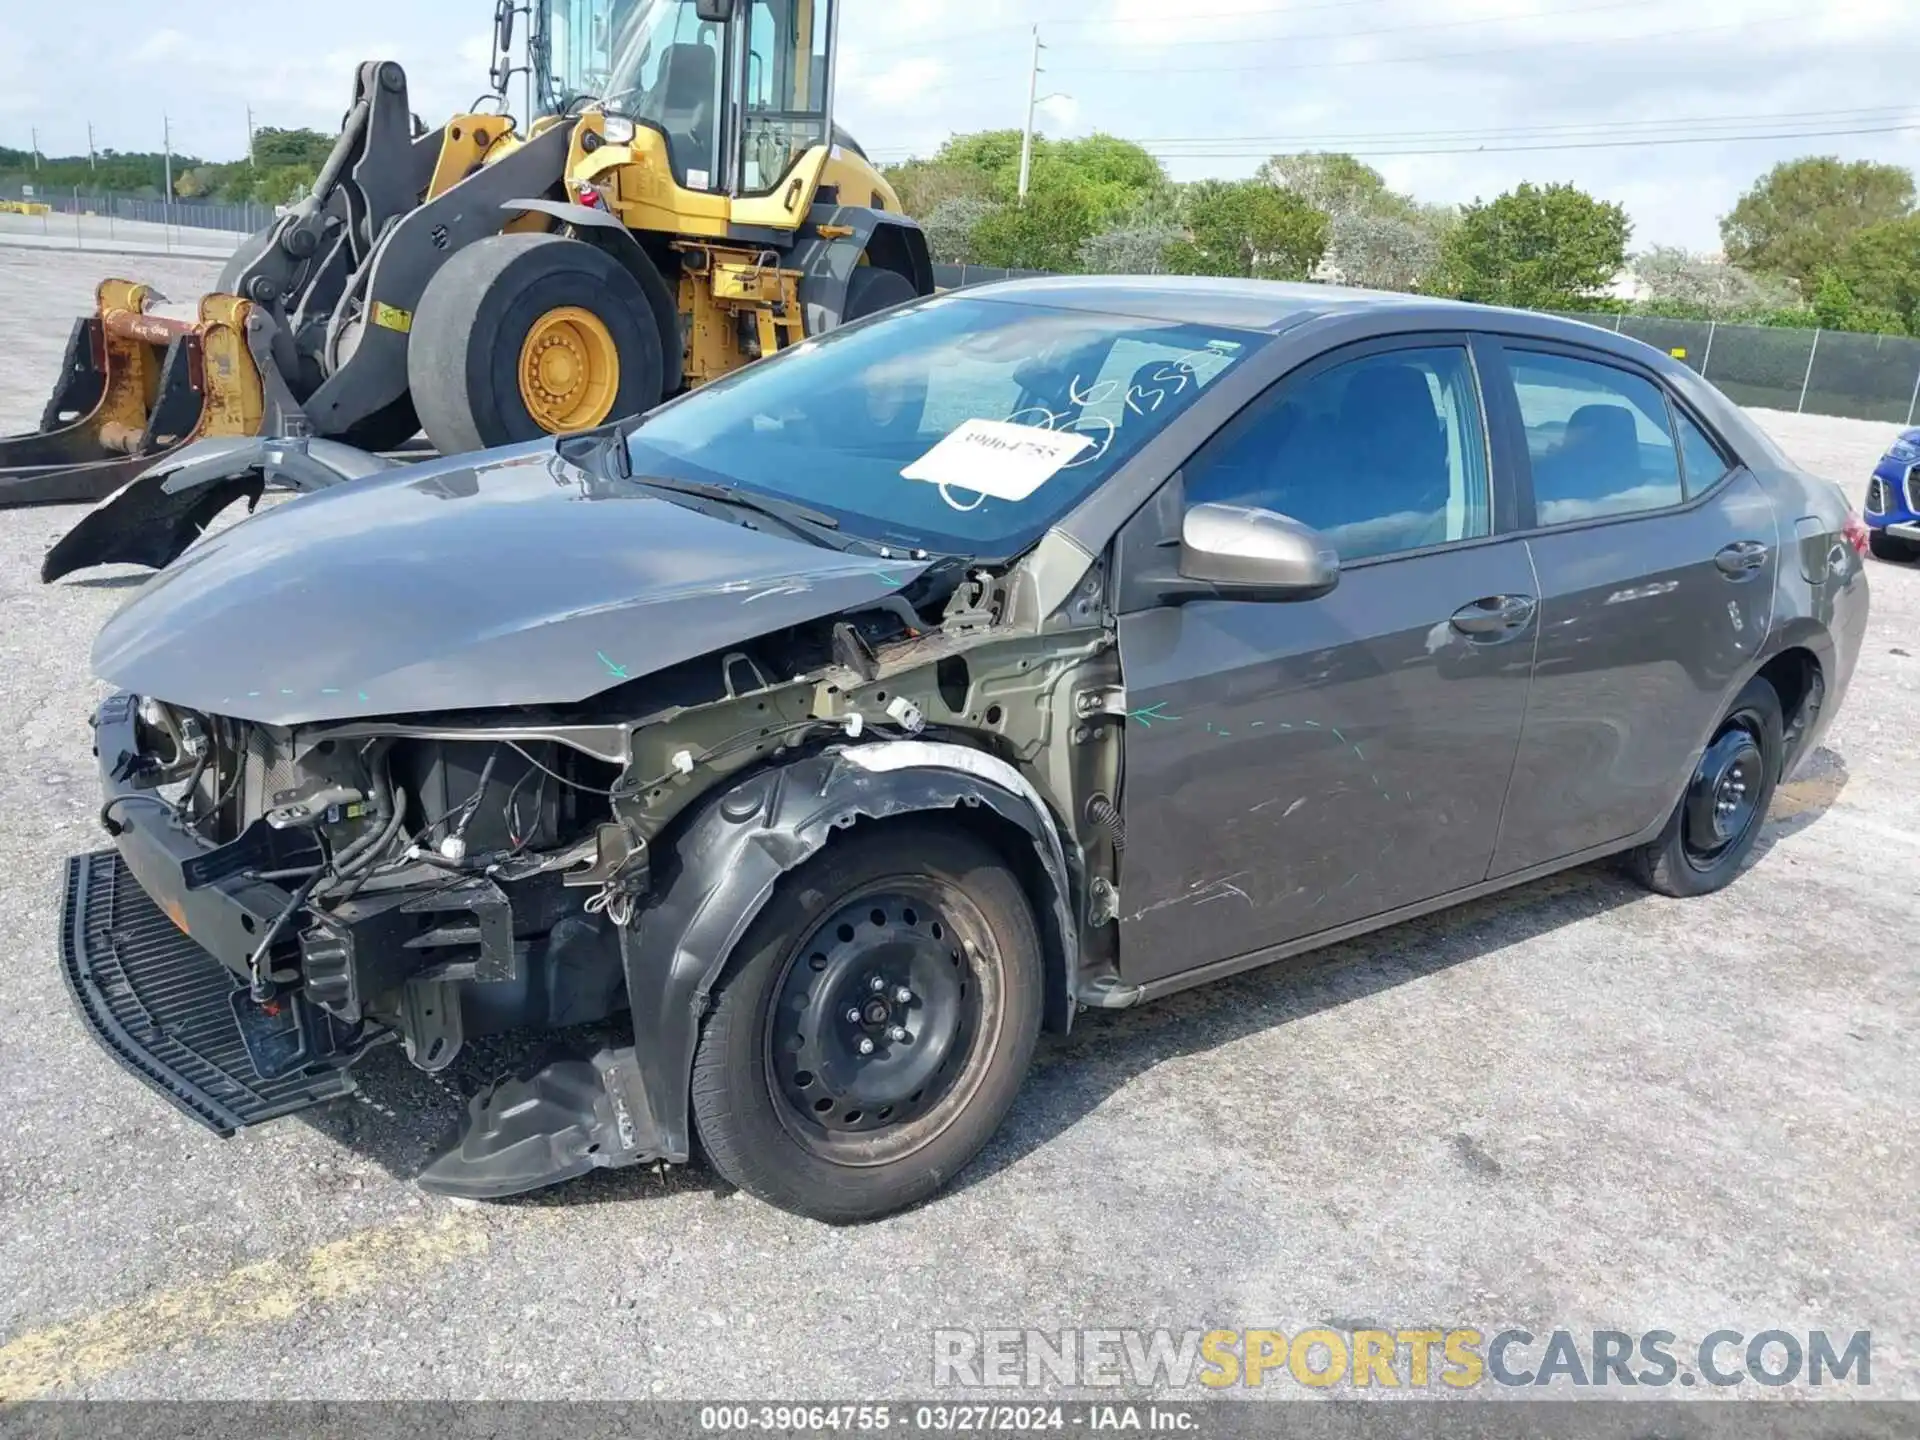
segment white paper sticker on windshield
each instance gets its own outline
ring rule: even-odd
[[[975,418],[956,428],[925,455],[901,472],[902,477],[970,491],[982,496],[1013,501],[1024,500],[1095,442],[1085,435]]]

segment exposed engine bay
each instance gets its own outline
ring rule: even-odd
[[[1111,905],[1123,841],[1110,799],[1118,785],[1117,666],[1109,632],[1097,623],[1037,631],[1008,625],[1003,578],[947,566],[869,608],[805,622],[610,688],[581,705],[275,725],[122,693],[106,702],[95,722],[107,802],[101,813],[131,869],[177,923],[246,986],[234,1003],[256,1070],[340,1074],[373,1045],[398,1042],[413,1066],[441,1071],[477,1036],[578,1026],[633,1011],[635,1048],[554,1064],[476,1101],[464,1139],[422,1182],[459,1193],[500,1194],[553,1182],[595,1165],[687,1157],[683,1072],[705,991],[771,882],[843,827],[902,808],[947,807],[1025,853],[1024,875],[1063,966],[1049,982],[1049,1019],[1063,1028],[1074,1003],[1125,1003],[1113,969]],[[907,795],[887,751],[906,755],[952,793]],[[177,882],[152,853],[156,830],[179,867]],[[701,915],[726,921],[709,947],[699,941]],[[1101,578],[1090,574],[1080,600],[1090,619]],[[205,902],[216,894],[238,903],[215,915]]]

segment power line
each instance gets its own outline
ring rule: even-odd
[[[1565,122],[1539,126],[1501,126],[1451,130],[1357,131],[1201,136],[1139,136],[1132,142],[1143,146],[1199,143],[1281,145],[1350,141],[1354,142],[1485,138],[1504,139],[1572,132],[1600,132],[1646,128],[1658,130],[1685,126],[1736,127],[1801,120],[1823,124],[1906,116],[1913,107],[1906,104],[1855,109]]]
[[[1629,148],[1879,135],[1920,131],[1920,121],[1909,123],[1870,127],[1741,134],[1720,133],[1684,136],[1645,136],[1610,140],[1549,142],[1542,144],[1500,144],[1468,145],[1446,148],[1351,149],[1338,152],[1364,158],[1437,156]],[[1262,158],[1271,152],[1264,149],[1187,150],[1165,153],[1161,158],[1182,159],[1209,158]]]
[[[1218,148],[1164,149],[1165,142],[1143,139],[1129,140],[1162,159],[1265,158],[1274,154],[1323,152],[1379,157],[1535,152],[1838,137],[1900,133],[1920,130],[1920,116],[1908,111],[1889,117],[1887,123],[1842,124],[1846,112],[1832,112],[1832,123],[1795,128],[1767,124],[1769,120],[1784,122],[1796,116],[1740,117],[1744,123],[1763,127],[1745,132],[1717,130],[1680,135],[1655,134],[1597,135],[1572,134],[1561,138],[1532,138],[1524,131],[1487,131],[1479,141],[1469,132],[1406,132],[1365,137],[1321,137],[1319,146],[1306,146],[1307,137],[1245,137],[1211,142]],[[1693,122],[1674,120],[1641,122],[1666,129]],[[1342,138],[1358,144],[1329,144]],[[1804,116],[1820,116],[1823,112],[1800,112]]]
[[[1363,39],[1433,30],[1528,21],[1556,21],[1568,17],[1670,4],[1672,0],[1606,0],[1602,3],[1577,5],[1554,10],[1470,16],[1381,27],[1372,29],[1244,34],[1225,38],[1139,42],[1083,42],[1095,48],[1155,49],[1160,50],[1199,46],[1240,46],[1278,42]]]
[[[1737,29],[1763,21],[1792,18],[1796,12],[1789,10],[1748,17],[1742,20],[1634,35],[1594,37],[1578,40],[1558,40],[1477,50],[1407,56],[1336,59],[1323,58],[1279,64],[1264,63],[1248,65],[1181,67],[1096,67],[1104,74],[1185,74],[1270,73],[1290,70],[1362,67],[1376,65],[1411,64],[1548,50],[1569,50],[1603,44],[1639,43],[1651,40]]]
[[[1040,17],[1035,21],[1014,22],[922,37],[917,40],[861,51],[861,55],[891,54],[909,50],[920,51],[931,45],[975,42],[1011,33],[1028,31],[1034,22],[1050,30],[1092,27],[1111,28],[1114,22],[1110,15],[1097,18],[1059,19]],[[1259,10],[1249,10],[1179,13],[1181,23],[1205,20],[1259,18],[1399,3],[1401,0],[1318,0],[1314,4],[1277,6]]]
[[[1559,40],[1449,52],[1431,52],[1414,55],[1311,60],[1249,65],[1181,67],[1168,66],[1118,67],[1095,64],[1084,68],[1105,75],[1138,74],[1171,75],[1245,73],[1277,74],[1290,71],[1419,64],[1517,54],[1584,49],[1599,45],[1623,45],[1738,29],[1754,23],[1793,18],[1797,12],[1787,9],[1710,25],[1628,35],[1594,37],[1578,40]],[[916,97],[962,88],[976,88],[985,82],[1009,78],[1008,72],[995,72],[937,85],[916,87]],[[1075,68],[1068,64],[1055,74]]]

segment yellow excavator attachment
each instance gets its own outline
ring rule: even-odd
[[[200,439],[258,433],[264,412],[262,379],[246,342],[245,325],[251,302],[227,294],[201,298],[194,319],[154,313],[149,306],[162,298],[143,283],[111,277],[96,287],[96,313],[74,322],[60,376],[37,433],[0,439],[0,505],[99,501],[168,452]]]

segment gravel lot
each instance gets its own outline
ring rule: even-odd
[[[1649,897],[1597,867],[1121,1016],[1086,1016],[1069,1041],[1049,1041],[1008,1126],[952,1194],[919,1211],[854,1231],[829,1230],[719,1191],[703,1170],[606,1174],[519,1204],[454,1205],[409,1184],[454,1100],[401,1065],[368,1069],[364,1099],[219,1142],[168,1109],[98,1052],[68,1008],[53,945],[60,860],[103,844],[85,719],[100,689],[87,675],[91,636],[140,576],[96,572],[52,588],[37,583],[39,555],[80,513],[63,507],[0,514],[0,1089],[13,1116],[0,1140],[0,1397],[839,1397],[928,1394],[934,1327],[1439,1325],[1675,1331],[1686,1343],[1717,1329],[1873,1331],[1873,1396],[1920,1397],[1915,1116],[1920,1094],[1914,887],[1903,882],[1920,842],[1910,800],[1920,683],[1920,572],[1875,566],[1875,619],[1851,696],[1826,749],[1778,799],[1755,870],[1720,897],[1683,903]],[[32,424],[72,315],[86,308],[100,257],[0,248],[0,432]],[[1890,428],[1785,416],[1763,417],[1800,461],[1857,489]],[[177,299],[191,298],[217,267],[149,258],[136,267]]]

